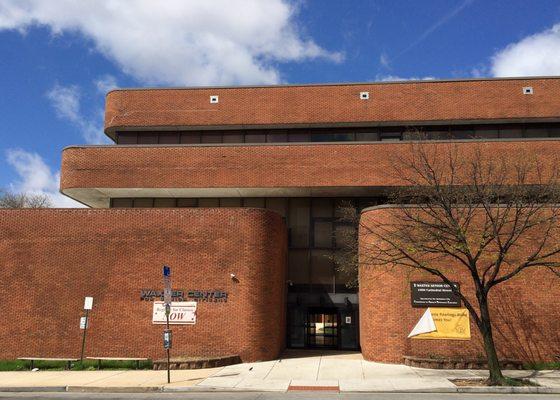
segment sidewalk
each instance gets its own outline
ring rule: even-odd
[[[241,364],[220,368],[196,370],[181,370],[171,371],[172,384],[166,384],[166,371],[74,371],[0,372],[0,391],[116,391],[120,392],[161,391],[257,391],[324,390],[347,392],[463,392],[502,393],[506,392],[527,393],[560,393],[560,371],[505,371],[507,376],[528,378],[542,386],[519,388],[456,387],[449,379],[475,379],[487,376],[487,371],[469,370],[438,370],[413,368],[402,365],[376,363],[365,361],[359,353],[332,352],[323,354],[288,352],[283,358],[273,361]]]

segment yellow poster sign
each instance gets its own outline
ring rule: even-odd
[[[436,329],[428,332],[418,334],[410,337],[416,339],[443,339],[466,340],[470,340],[470,322],[469,313],[466,308],[430,308],[428,309]]]

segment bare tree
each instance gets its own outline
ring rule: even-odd
[[[15,193],[7,191],[0,190],[0,208],[48,208],[52,206],[52,202],[48,196],[43,194],[37,194]]]
[[[554,160],[545,164],[534,154],[527,153],[511,158],[483,150],[483,144],[473,143],[468,146],[451,143],[430,144],[420,141],[411,143],[407,156],[396,161],[395,167],[404,183],[402,189],[396,189],[391,201],[395,205],[389,209],[390,219],[359,226],[363,235],[360,251],[360,263],[366,267],[403,267],[407,269],[424,271],[447,283],[464,304],[482,337],[490,375],[488,383],[492,385],[503,385],[513,383],[502,374],[494,341],[488,295],[493,288],[530,268],[544,273],[560,271],[560,247],[557,239],[560,217],[558,175]],[[474,293],[465,293],[451,283],[458,275],[473,281]]]

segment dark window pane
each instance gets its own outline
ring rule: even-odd
[[[222,141],[222,135],[221,133],[217,133],[203,132],[201,138],[201,143],[221,143]]]
[[[219,199],[215,198],[200,198],[198,203],[199,205],[199,207],[204,207],[208,208],[213,207],[219,207]]]
[[[158,135],[157,133],[139,132],[138,135],[138,144],[157,144],[158,142]]]
[[[319,248],[333,248],[333,226],[332,222],[326,221],[314,221],[314,247]]]
[[[288,134],[288,141],[291,142],[310,142],[310,136],[309,132],[291,132],[289,133]]]
[[[548,137],[548,131],[540,127],[536,127],[528,125],[525,130],[525,135],[523,135],[527,138],[537,138]]]
[[[117,135],[117,143],[120,144],[137,144],[137,133],[135,132],[118,132]]]
[[[267,198],[266,201],[266,208],[277,212],[283,217],[287,216],[286,215],[286,199],[284,198]]]
[[[310,275],[308,250],[296,250],[290,249],[288,252],[288,279],[294,284],[308,284]]]
[[[178,199],[177,200],[177,207],[197,207],[198,203],[197,199],[195,198],[180,198]]]
[[[241,198],[221,198],[220,201],[220,207],[241,207]]]
[[[123,208],[132,207],[133,205],[133,201],[132,199],[124,198],[115,198],[111,199],[111,206],[114,208]]]
[[[375,131],[370,131],[372,132],[357,132],[356,135],[356,141],[379,141],[379,133]]]
[[[499,138],[499,133],[498,126],[494,126],[490,125],[491,126],[476,126],[475,129],[475,136],[476,138],[485,139]]]
[[[154,207],[159,208],[175,208],[176,206],[176,199],[172,198],[155,198],[154,201]]]
[[[196,132],[194,131],[192,132],[188,131],[190,132],[185,132],[181,133],[180,142],[180,143],[185,144],[195,144],[200,143],[201,139],[200,136],[200,132]]]
[[[334,284],[335,273],[334,264],[332,258],[332,250],[311,250],[311,274],[312,284],[322,285],[328,288]]]
[[[239,133],[224,133],[223,136],[223,143],[243,143],[244,139],[243,134]]]
[[[312,217],[320,217],[329,218],[333,216],[333,207],[332,200],[328,198],[312,198]]]
[[[161,132],[159,135],[159,144],[178,144],[180,139],[179,138],[179,133],[177,132]]]
[[[270,131],[266,136],[266,141],[270,143],[283,143],[287,142],[287,133],[284,131],[278,132],[274,131]]]
[[[303,198],[301,199],[289,199],[289,215],[288,217],[290,233],[290,246],[293,247],[304,248],[309,247],[310,201],[310,199]]]
[[[137,198],[139,199],[134,199],[134,207],[137,208],[152,208],[153,206],[153,199],[149,198]]]
[[[354,141],[354,133],[334,133],[331,132],[327,133],[311,133],[311,142],[331,142],[350,141]]]
[[[523,136],[523,129],[522,125],[504,125],[500,127],[500,138],[522,138]]]
[[[265,198],[245,198],[243,202],[243,206],[245,207],[264,208],[265,208]]]
[[[551,126],[548,128],[549,136],[552,137],[560,137],[560,127],[558,126]]]
[[[248,143],[264,143],[266,140],[266,136],[262,131],[258,131],[256,132],[247,132],[245,136],[245,142]]]
[[[356,239],[357,235],[356,228],[350,225],[336,225],[334,231],[335,240],[335,244],[336,248],[348,249],[352,246]]]
[[[453,127],[452,125],[451,130],[451,134],[452,138],[457,139],[473,139],[475,135],[474,129],[471,127],[465,127],[467,126],[459,127]]]

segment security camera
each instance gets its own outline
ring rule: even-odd
[[[235,279],[236,277],[237,276],[233,273],[230,273],[230,275],[231,279]]]

